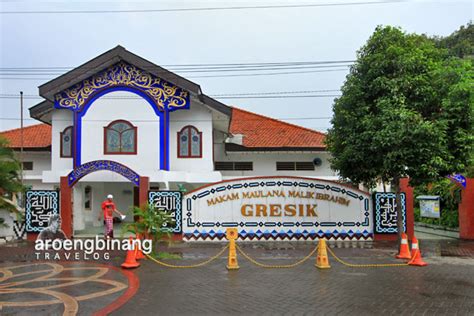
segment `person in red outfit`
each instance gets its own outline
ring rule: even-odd
[[[109,194],[106,199],[102,204],[103,218],[105,222],[105,238],[114,238],[113,231],[113,212],[114,212],[118,213],[121,217],[122,220],[125,216],[122,213],[117,210],[114,202],[113,201],[113,195]],[[98,220],[102,219],[99,215]]]

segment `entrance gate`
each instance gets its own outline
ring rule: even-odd
[[[149,189],[149,177],[144,177],[139,175],[134,171],[126,166],[117,162],[108,160],[97,160],[85,163],[75,168],[66,176],[61,177],[60,182],[60,213],[62,221],[61,228],[69,239],[73,234],[73,222],[72,199],[72,188],[80,179],[89,174],[98,171],[107,170],[121,175],[138,187],[139,207],[147,203],[147,193]]]

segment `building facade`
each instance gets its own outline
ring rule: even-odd
[[[70,204],[72,233],[77,234],[102,225],[97,219],[101,211],[101,203],[107,194],[113,194],[118,208],[124,212],[146,200],[143,190],[193,190],[207,184],[244,177],[265,176],[298,176],[337,181],[337,175],[330,167],[322,133],[229,106],[211,98],[203,93],[199,85],[166,70],[118,46],[53,80],[39,86],[39,93],[45,100],[29,109],[31,117],[38,120],[41,124],[1,133],[15,150],[23,149],[24,182],[33,189],[60,189],[67,185],[70,190],[70,201],[61,201],[62,208]]]

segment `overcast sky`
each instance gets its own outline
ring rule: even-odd
[[[344,5],[290,8],[130,13],[96,13],[0,14],[0,130],[19,127],[19,99],[5,99],[5,95],[18,94],[21,89],[27,95],[38,96],[38,86],[57,76],[46,69],[45,74],[20,76],[4,68],[19,67],[75,67],[118,45],[159,65],[320,61],[354,60],[358,49],[364,44],[377,25],[399,26],[408,32],[446,36],[473,19],[473,1],[408,1],[373,4],[360,4],[371,0],[265,1],[124,1],[0,1],[0,11],[44,11],[117,10],[277,5],[298,4],[340,4]],[[340,89],[349,70],[345,69],[327,72],[302,72],[317,69],[295,70],[301,73],[258,76],[216,77],[195,78],[204,75],[217,75],[206,73],[181,74],[200,85],[204,93],[209,95],[222,94],[333,90]],[[304,97],[306,98],[248,99],[219,99],[224,103],[314,129],[324,131],[330,126],[333,97]],[[28,108],[42,101],[33,97],[27,97],[25,101],[25,117],[29,118]],[[309,92],[304,95],[339,94],[336,92]],[[27,119],[25,125],[36,124],[35,120]]]

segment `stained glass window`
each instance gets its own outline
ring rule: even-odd
[[[111,123],[105,128],[105,135],[104,139],[105,143],[105,154],[137,154],[137,146],[136,142],[137,136],[137,128],[127,121],[123,120],[119,120]]]
[[[60,156],[63,158],[68,158],[72,157],[72,126],[67,126],[60,134],[60,139],[61,143],[60,148]]]
[[[184,126],[178,134],[178,158],[197,158],[202,157],[202,132],[198,131],[194,126]]]

